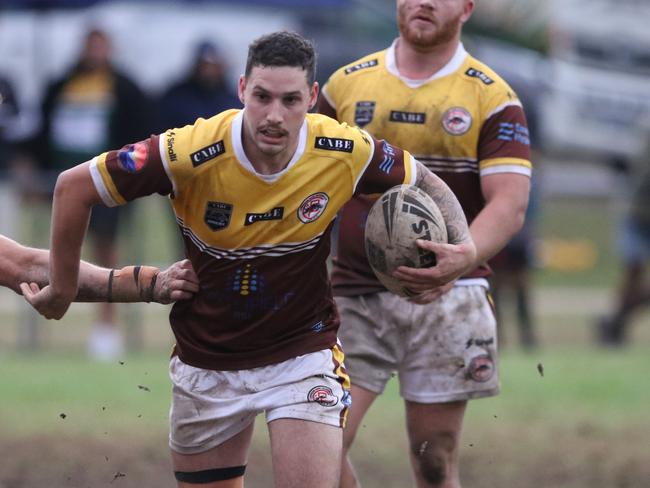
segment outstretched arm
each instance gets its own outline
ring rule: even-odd
[[[430,241],[417,240],[417,244],[422,248],[432,252],[436,255],[436,265],[430,268],[423,268],[419,269],[402,266],[395,271],[394,276],[403,282],[412,291],[422,293],[452,282],[472,268],[475,264],[477,252],[468,227],[467,221],[461,206],[456,197],[443,180],[428,170],[425,166],[418,162],[417,166],[416,185],[430,196],[438,206],[445,220],[448,236],[448,243],[437,243]]]
[[[128,302],[151,301],[165,304],[189,298],[199,289],[198,279],[189,261],[183,260],[173,264],[164,271],[148,266],[137,267],[131,266],[118,270],[109,270],[81,260],[79,275],[79,287],[75,302]],[[27,294],[32,295],[48,284],[49,251],[24,246],[15,241],[0,235],[0,286],[8,287],[17,293],[21,293],[21,283],[25,283]],[[109,295],[109,280],[111,284]],[[137,275],[134,271],[139,268]]]
[[[31,305],[42,315],[49,319],[61,319],[78,293],[78,285],[81,248],[88,224],[92,207],[103,202],[93,184],[89,168],[90,163],[86,162],[63,172],[58,176],[54,192],[51,231],[51,246],[49,264],[49,284],[40,289],[21,283],[21,290]]]

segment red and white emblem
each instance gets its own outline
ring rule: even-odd
[[[320,193],[315,193],[309,196],[302,202],[297,211],[298,217],[303,223],[309,223],[314,221],[320,217],[324,212],[329,200],[327,193],[319,192]]]
[[[491,357],[487,355],[480,355],[472,359],[468,367],[468,377],[477,382],[485,382],[491,379],[495,371],[494,363]]]
[[[468,110],[461,107],[452,107],[445,112],[442,118],[442,124],[445,131],[452,135],[461,135],[467,132],[470,128],[472,124],[472,117]]]
[[[320,385],[313,388],[309,391],[307,398],[309,402],[314,402],[318,403],[323,406],[329,407],[334,406],[338,403],[338,397],[334,395],[332,389],[324,385]]]

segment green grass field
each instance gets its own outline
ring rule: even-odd
[[[645,461],[648,451],[650,390],[647,386],[647,341],[624,351],[601,351],[585,347],[557,348],[526,354],[513,349],[504,350],[501,361],[503,391],[498,397],[472,402],[468,411],[463,444],[463,474],[467,486],[570,487],[645,487],[650,471]],[[47,455],[47,450],[67,445],[73,456],[39,464],[47,477],[61,480],[56,486],[102,486],[112,480],[111,473],[124,473],[123,486],[171,486],[165,448],[170,387],[166,372],[166,355],[161,352],[126,357],[124,363],[96,364],[79,354],[61,353],[32,356],[2,355],[0,420],[0,486],[21,476],[27,486],[37,486],[34,470],[16,474],[17,457]],[[410,486],[402,407],[395,380],[391,382],[386,394],[377,401],[365,422],[352,455],[367,486]],[[260,417],[250,461],[249,486],[268,486],[270,471],[267,434]],[[80,474],[76,465],[84,462],[90,467]],[[544,376],[538,372],[538,363],[543,365]]]
[[[595,251],[591,266],[576,269],[564,267],[576,250],[570,246],[555,252],[549,265],[535,273],[534,305],[541,348],[527,353],[520,350],[510,308],[505,307],[501,335],[501,395],[469,403],[461,451],[461,469],[464,488],[647,488],[650,480],[650,384],[646,376],[650,366],[650,313],[646,312],[636,319],[628,348],[607,351],[593,346],[593,318],[607,309],[619,271],[611,241],[612,225],[603,216],[611,212],[607,203],[565,200],[545,203],[539,228],[544,241],[588,241]],[[21,351],[19,345],[34,316],[8,291],[0,289],[0,487],[173,487],[166,443],[170,387],[167,375],[167,360],[172,340],[166,320],[166,307],[155,305],[130,305],[120,308],[132,345],[143,344],[142,350],[128,354],[122,363],[98,364],[88,360],[83,352],[92,316],[91,305],[74,305],[62,322],[34,321],[39,331],[39,353]],[[352,454],[365,488],[411,487],[402,404],[395,381],[390,382],[387,392],[376,402],[365,421]],[[138,245],[123,243],[124,254],[158,264],[170,262],[175,247],[159,235],[171,236],[173,231],[167,210],[157,202],[137,212],[131,233]],[[249,461],[247,488],[270,487],[271,470],[266,429],[260,417]]]

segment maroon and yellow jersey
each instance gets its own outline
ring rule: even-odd
[[[398,184],[412,183],[415,177],[414,160],[409,154],[371,137],[363,131],[318,114],[308,114],[300,131],[297,151],[283,172],[271,175],[258,174],[244,152],[242,144],[243,111],[229,110],[207,120],[200,119],[193,125],[171,130],[120,150],[102,154],[92,161],[91,174],[96,187],[106,205],[117,205],[152,193],[169,194],[179,227],[184,237],[187,253],[200,280],[200,290],[193,299],[175,303],[169,318],[176,338],[176,352],[183,362],[206,369],[229,370],[253,368],[283,361],[292,357],[332,347],[335,343],[339,321],[332,298],[326,263],[332,223],[341,207],[356,193],[378,193]]]
[[[447,183],[459,200],[470,223],[485,205],[481,190],[481,177],[495,173],[514,172],[530,176],[531,170],[528,129],[521,103],[510,87],[488,67],[468,54],[461,45],[449,63],[427,80],[412,80],[402,77],[397,70],[394,43],[390,48],[367,56],[337,70],[325,84],[320,102],[320,112],[352,125],[357,125],[373,135],[405,149]],[[354,295],[385,290],[372,271],[365,257],[363,237],[365,219],[374,199],[366,196],[360,196],[347,204],[340,214],[340,230],[332,277],[335,295]],[[466,278],[482,277],[489,275],[489,267],[483,265],[469,273]]]

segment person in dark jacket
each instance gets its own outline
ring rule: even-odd
[[[161,130],[171,127],[180,127],[193,123],[199,117],[208,118],[217,113],[232,108],[241,108],[241,104],[233,86],[231,87],[226,77],[227,67],[223,56],[215,44],[209,41],[202,41],[196,46],[194,54],[194,61],[185,77],[170,86],[163,94],[158,102],[159,116],[159,125]]]

